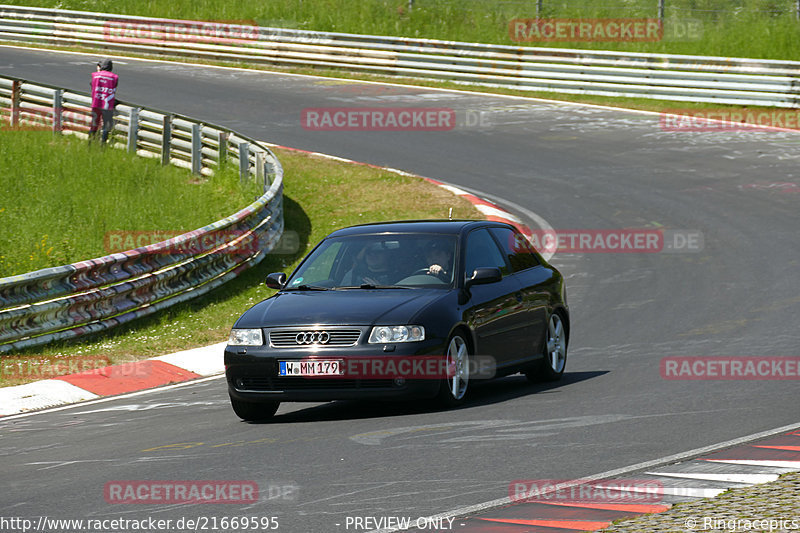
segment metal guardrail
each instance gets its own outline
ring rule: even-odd
[[[211,174],[214,166],[227,163],[239,164],[242,178],[254,178],[263,184],[264,194],[250,205],[231,216],[165,241],[89,260],[0,279],[0,353],[103,330],[152,313],[203,294],[217,287],[258,263],[275,247],[283,232],[283,213],[282,206],[283,170],[281,164],[267,146],[225,128],[201,123],[187,117],[121,103],[117,107],[115,133],[122,133],[124,141],[117,144],[143,156],[160,157],[163,163],[191,168],[196,173]],[[57,132],[85,135],[90,121],[89,95],[13,78],[0,77],[0,118],[16,126],[44,126]]]
[[[242,26],[38,8],[0,5],[0,41],[97,48],[109,51],[130,52],[304,67],[312,66],[399,76],[449,80],[454,82],[527,90],[745,105],[755,105],[792,108],[800,106],[800,62],[790,61],[524,47]]]

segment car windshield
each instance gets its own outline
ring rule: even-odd
[[[285,290],[307,290],[315,288],[342,289],[399,288],[452,288],[455,279],[456,239],[454,235],[418,233],[414,234],[384,234],[351,236],[325,239],[310,255],[287,282]]]

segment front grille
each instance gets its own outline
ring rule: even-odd
[[[282,348],[308,346],[321,347],[334,347],[353,346],[357,344],[361,334],[361,329],[308,328],[296,328],[298,329],[269,331],[269,342],[272,347]]]
[[[390,379],[378,379],[366,380],[313,378],[259,377],[241,377],[234,381],[237,390],[244,391],[286,391],[332,389],[340,390],[345,389],[385,389],[400,388]]]

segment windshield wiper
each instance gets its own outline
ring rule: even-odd
[[[326,291],[330,290],[330,288],[313,285],[303,284],[295,287],[283,288],[284,291],[296,290],[301,291]]]
[[[335,289],[406,289],[411,288],[407,286],[389,285],[378,285],[365,283],[357,286],[340,286]]]

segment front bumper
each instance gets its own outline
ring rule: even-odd
[[[231,396],[241,401],[255,402],[264,401],[322,401],[375,398],[391,399],[412,398],[427,398],[435,396],[439,390],[441,380],[435,375],[421,379],[419,375],[414,375],[413,379],[399,378],[392,375],[370,375],[323,377],[278,376],[278,361],[300,361],[314,359],[359,360],[386,360],[419,359],[444,358],[444,344],[442,340],[428,339],[421,342],[389,344],[359,344],[342,348],[315,347],[277,348],[270,346],[226,346],[224,357],[227,384]]]

